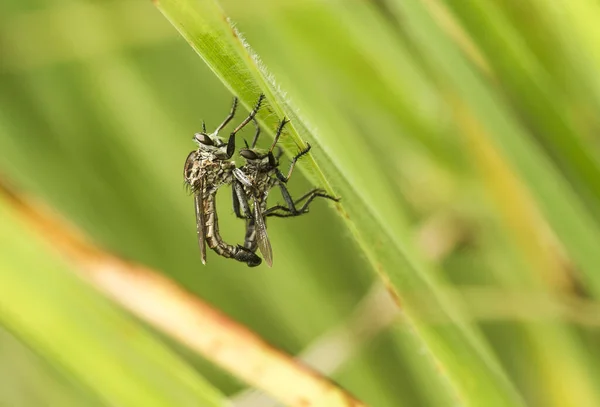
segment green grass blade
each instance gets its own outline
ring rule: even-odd
[[[2,291],[0,298],[0,324],[52,366],[63,376],[84,388],[104,405],[161,407],[172,406],[196,406],[217,407],[223,405],[223,396],[139,323],[119,310],[68,271],[66,267],[18,221],[4,201],[0,201],[0,216],[2,223],[0,230],[0,245],[2,252],[0,259],[0,284]]]
[[[561,60],[567,57],[558,46],[554,48],[553,59],[545,61],[535,57],[544,50],[534,44],[525,42],[524,38],[536,38],[532,35],[526,35],[528,29],[543,30],[544,10],[535,8],[528,10],[533,14],[538,15],[540,19],[518,28],[508,20],[504,12],[511,10],[510,5],[503,10],[492,3],[484,3],[469,1],[456,2],[450,1],[448,4],[477,43],[496,74],[501,84],[498,89],[510,103],[510,108],[518,115],[523,117],[532,139],[540,145],[554,165],[571,184],[580,197],[588,206],[587,211],[596,218],[597,224],[600,218],[594,209],[600,206],[600,167],[596,150],[587,148],[587,137],[582,137],[586,126],[576,125],[577,112],[572,112],[570,105],[574,104],[589,105],[590,100],[574,100],[575,95],[569,93],[569,88],[564,89],[562,75],[554,71]],[[549,31],[547,41],[554,41]],[[484,31],[487,35],[481,36],[475,34]]]
[[[430,269],[414,252],[408,236],[406,217],[401,208],[381,204],[396,201],[391,189],[386,187],[385,182],[372,182],[385,170],[374,155],[365,153],[355,129],[344,121],[338,111],[328,107],[316,88],[298,79],[297,86],[288,88],[294,96],[298,95],[299,106],[320,129],[318,134],[312,131],[287,103],[245,47],[236,32],[232,30],[224,13],[213,1],[164,0],[157,4],[161,10],[230,90],[248,105],[252,104],[259,92],[265,93],[271,109],[280,119],[286,113],[292,120],[294,130],[291,135],[296,144],[302,144],[301,136],[315,145],[314,160],[307,160],[302,167],[321,185],[331,191],[330,183],[335,185],[335,191],[343,197],[343,204],[338,207],[355,239],[375,269],[381,272],[400,296],[408,314],[420,304],[410,296],[410,291],[430,292],[429,305],[444,315],[452,322],[442,327],[434,328],[415,319],[411,320],[418,336],[427,346],[441,366],[441,370],[455,387],[461,404],[467,405],[510,406],[521,405],[521,400],[476,332],[461,320],[460,312],[440,291]],[[267,116],[264,111],[261,120],[272,133],[277,117]],[[299,92],[299,86],[305,87],[310,94]],[[281,35],[282,31],[274,31],[274,35]],[[318,117],[327,118],[317,122]]]
[[[429,14],[424,5],[418,2],[400,2],[392,1],[399,20],[408,22],[406,28],[414,37],[415,41],[425,51],[431,67],[436,70],[450,91],[466,104],[469,118],[458,117],[459,124],[468,131],[470,117],[475,118],[482,127],[479,137],[489,137],[520,175],[532,193],[542,212],[579,267],[595,296],[600,296],[600,255],[596,242],[600,241],[600,228],[571,186],[543,152],[540,146],[535,144],[501,99],[487,87],[460,53],[456,46],[440,29]]]

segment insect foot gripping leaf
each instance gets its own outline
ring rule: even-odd
[[[213,133],[208,134],[203,122],[203,131],[194,135],[194,140],[198,145],[198,149],[189,153],[184,166],[184,181],[190,188],[194,196],[198,241],[201,254],[202,263],[206,265],[206,244],[219,255],[245,263],[251,267],[259,266],[262,261],[255,253],[240,245],[234,246],[227,244],[219,234],[218,219],[216,211],[216,194],[218,189],[224,185],[232,183],[235,163],[230,160],[235,150],[235,135],[254,118],[260,107],[264,98],[262,94],[247,118],[234,129],[226,144],[217,134],[233,119],[237,106],[237,98],[234,98],[231,110],[229,114]]]
[[[272,216],[279,217],[293,217],[307,213],[311,202],[318,197],[339,201],[339,199],[328,195],[322,189],[313,189],[298,199],[293,200],[286,186],[298,159],[310,152],[310,145],[293,157],[288,174],[284,175],[279,169],[279,159],[283,153],[280,149],[275,156],[273,151],[284,128],[288,121],[284,118],[280,123],[270,149],[266,152],[255,148],[259,133],[258,129],[250,148],[240,149],[240,155],[247,161],[243,167],[234,169],[233,194],[234,211],[238,217],[246,219],[246,234],[244,247],[254,253],[258,247],[268,266],[272,266],[273,258],[272,250],[266,228],[266,217]],[[267,199],[269,192],[275,185],[279,185],[283,197],[286,205],[276,205],[267,209]],[[242,216],[242,213],[250,213],[249,199],[252,201],[252,217]]]

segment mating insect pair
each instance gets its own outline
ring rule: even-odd
[[[283,153],[280,149],[276,156],[273,151],[288,120],[282,120],[278,128],[273,143],[267,152],[255,148],[261,131],[255,118],[265,97],[261,95],[249,116],[233,130],[226,143],[217,135],[234,117],[238,105],[235,97],[230,113],[213,133],[208,134],[203,122],[203,131],[194,135],[194,139],[199,148],[188,155],[184,168],[184,179],[194,195],[198,240],[203,264],[206,264],[206,244],[218,254],[245,263],[251,267],[260,265],[262,260],[255,252],[259,249],[267,264],[271,267],[273,257],[266,227],[266,217],[292,217],[307,213],[310,204],[317,196],[337,201],[338,199],[328,195],[322,189],[314,189],[296,200],[293,200],[286,186],[298,159],[309,152],[310,145],[293,157],[288,174],[284,175],[279,169],[279,159]],[[223,240],[219,233],[216,205],[216,194],[218,189],[226,185],[232,185],[233,207],[236,217],[246,219],[246,231],[244,245],[230,245]],[[235,135],[252,121],[257,128],[251,145],[241,149],[239,153],[247,162],[239,168],[231,159],[235,151]],[[278,184],[286,205],[278,205],[268,208],[267,199],[269,192]]]

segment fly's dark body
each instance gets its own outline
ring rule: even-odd
[[[279,171],[279,159],[281,155],[281,151],[275,156],[272,152],[284,128],[288,121],[284,119],[280,123],[270,150],[266,153],[255,148],[259,132],[255,136],[251,148],[241,149],[239,154],[247,160],[245,165],[232,171],[235,178],[233,182],[234,192],[233,200],[235,213],[238,217],[246,219],[246,233],[244,247],[249,251],[254,252],[259,249],[267,264],[271,267],[273,259],[272,250],[266,228],[266,217],[272,216],[281,217],[290,217],[302,215],[308,212],[309,204],[318,196],[336,201],[340,200],[326,194],[322,189],[314,189],[297,200],[293,200],[286,186],[298,159],[310,151],[310,145],[293,157],[287,176]],[[269,192],[277,184],[287,205],[278,205],[268,208],[267,199]],[[252,216],[247,216],[250,212],[248,200],[252,200]],[[296,205],[302,205],[299,209]],[[246,216],[242,216],[243,212]]]
[[[231,184],[233,177],[232,172],[235,167],[234,161],[215,160],[214,156],[193,151],[189,156],[185,168],[185,178],[195,194],[194,198],[197,220],[197,230],[201,247],[201,252],[204,252],[203,261],[205,257],[205,250],[202,246],[205,240],[208,247],[223,257],[232,258],[245,263],[252,267],[261,264],[261,260],[257,255],[241,246],[233,246],[226,243],[219,234],[218,218],[216,210],[216,193],[221,186]]]
[[[191,189],[194,195],[198,240],[203,264],[206,264],[206,245],[218,254],[227,258],[232,258],[253,267],[261,264],[261,259],[253,252],[240,245],[234,246],[228,244],[220,237],[216,207],[216,194],[218,189],[224,185],[231,184],[233,179],[234,162],[230,160],[235,149],[235,134],[253,119],[259,108],[263,98],[262,94],[255,107],[248,117],[232,132],[226,144],[217,134],[234,116],[238,100],[235,98],[230,114],[212,134],[207,134],[203,123],[203,132],[195,134],[194,139],[198,144],[199,148],[188,155],[184,168],[184,181]]]
[[[322,189],[315,189],[296,200],[292,199],[286,186],[298,159],[309,152],[310,145],[294,157],[287,175],[283,174],[279,169],[280,150],[276,157],[272,152],[287,122],[285,118],[279,125],[273,144],[267,152],[262,151],[255,148],[260,132],[255,116],[259,109],[264,95],[261,95],[256,105],[247,118],[231,133],[226,144],[217,134],[233,119],[237,105],[237,99],[235,99],[230,113],[212,134],[208,134],[203,122],[203,131],[193,136],[199,148],[189,154],[184,165],[184,180],[193,193],[197,224],[197,232],[202,262],[206,264],[206,245],[221,256],[243,262],[251,267],[258,266],[263,261],[254,253],[259,249],[266,263],[271,267],[273,259],[272,250],[265,223],[268,216],[289,217],[298,216],[308,212],[309,205],[315,198],[320,197],[338,201],[338,199],[328,195]],[[246,231],[244,246],[227,244],[220,235],[216,207],[216,196],[218,189],[225,185],[232,185],[234,211],[237,217],[246,219]],[[256,132],[251,146],[240,150],[240,154],[247,162],[238,169],[231,159],[235,149],[235,134],[251,121],[256,124]],[[267,201],[270,190],[277,185],[280,189],[286,204],[268,208]]]
[[[249,161],[243,166],[234,170],[236,181],[234,181],[234,188],[242,188],[242,194],[238,191],[233,191],[238,196],[234,196],[234,210],[239,217],[242,217],[239,212],[241,208],[245,213],[250,213],[248,199],[252,199],[252,217],[246,217],[246,234],[244,243],[244,247],[254,253],[261,244],[260,250],[264,257],[267,264],[272,265],[272,251],[266,230],[266,225],[264,220],[267,209],[267,200],[269,192],[279,182],[275,175],[278,166],[272,166],[267,163]],[[240,195],[244,198],[236,200]]]

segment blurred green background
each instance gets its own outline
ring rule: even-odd
[[[307,216],[269,221],[269,232],[274,252],[274,267],[252,269],[209,252],[206,267],[199,262],[192,200],[183,187],[182,166],[203,119],[212,130],[229,111],[232,95],[150,1],[4,0],[0,5],[0,176],[49,204],[107,250],[155,268],[293,356],[314,345],[319,351],[315,365],[370,405],[381,406],[504,405],[557,406],[600,406],[600,308],[595,303],[600,292],[600,177],[597,112],[600,101],[599,4],[583,0],[562,4],[543,0],[447,1],[220,1],[222,6],[274,76],[292,104],[306,118],[317,161],[358,227],[375,231],[365,243],[402,252],[436,292],[423,291],[403,268],[391,271],[406,281],[400,300],[413,288],[409,317],[390,324],[390,302],[362,301],[369,292],[384,300],[386,295],[360,244],[332,207],[316,200]],[[245,385],[133,318],[73,277],[68,267],[0,201],[0,406],[218,405],[231,395],[238,406],[271,405],[242,393]],[[456,384],[479,380],[467,361],[457,355],[454,368],[440,363],[459,350],[426,347],[420,333],[444,338],[446,327],[462,323],[441,318],[427,303],[439,295],[449,298],[478,341],[505,372],[489,383],[516,395],[497,401],[492,390],[472,397]],[[234,244],[244,239],[243,223],[233,217],[229,191],[219,193],[219,218],[225,239]],[[289,185],[295,196],[313,187],[298,170]],[[361,219],[351,210],[359,199],[373,212]]]

